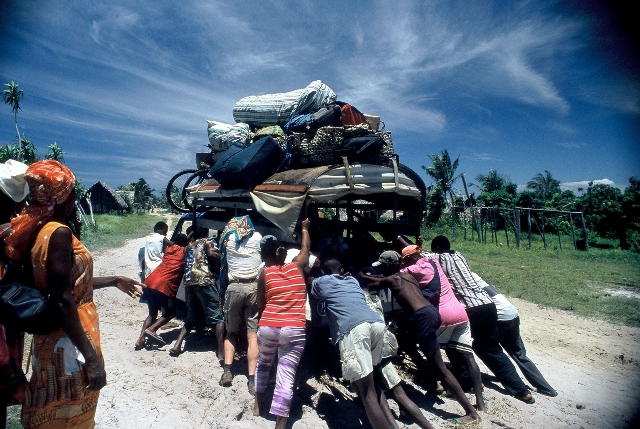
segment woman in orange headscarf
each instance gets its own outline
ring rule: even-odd
[[[68,226],[75,216],[75,177],[68,168],[53,159],[33,163],[24,174],[32,196],[31,204],[10,224],[14,231],[5,241],[5,253],[12,259],[19,260],[31,249],[31,260],[36,288],[46,292],[59,303],[62,314],[62,327],[47,335],[34,335],[32,343],[32,374],[22,407],[22,423],[25,428],[93,428],[99,390],[107,383],[100,343],[97,312],[93,299],[93,289],[114,286],[133,297],[140,295],[139,282],[125,277],[93,277],[92,256]]]

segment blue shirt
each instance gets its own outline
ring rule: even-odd
[[[334,274],[332,275],[327,275],[317,278],[313,281],[311,293],[314,298],[325,301],[329,320],[329,326],[333,343],[337,344],[342,337],[352,329],[363,322],[384,322],[381,316],[375,312],[370,308],[365,300],[364,293],[357,280],[353,277]]]

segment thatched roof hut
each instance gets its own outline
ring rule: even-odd
[[[86,190],[87,196],[90,200],[92,208],[94,214],[101,214],[113,211],[120,213],[128,209],[128,205],[122,197],[106,183],[99,181]],[[83,199],[83,207],[86,211],[87,209],[86,199]]]

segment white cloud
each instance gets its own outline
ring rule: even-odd
[[[560,184],[560,188],[564,191],[565,190],[570,190],[577,194],[580,193],[579,189],[583,189],[583,193],[588,188],[590,181],[595,185],[599,184],[612,186],[620,189],[624,189],[624,186],[617,184],[609,179],[605,178],[603,179],[596,179],[591,181],[587,180],[574,182],[565,182]]]

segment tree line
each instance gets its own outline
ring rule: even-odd
[[[525,208],[575,212],[583,212],[586,225],[589,231],[589,242],[597,245],[610,246],[612,241],[616,246],[625,250],[630,249],[640,253],[640,180],[634,176],[629,179],[629,184],[624,191],[607,184],[596,184],[590,181],[586,189],[577,189],[583,194],[577,195],[571,190],[561,191],[560,181],[554,178],[548,170],[537,174],[527,183],[525,189],[518,193],[516,184],[511,182],[507,176],[491,168],[487,174],[478,174],[475,178],[475,183],[467,183],[465,173],[458,173],[459,157],[453,160],[446,149],[437,154],[430,155],[431,166],[421,166],[428,176],[435,183],[428,188],[426,223],[431,226],[449,215],[451,207],[464,206],[496,207],[510,209]],[[454,185],[459,180],[463,183],[464,193],[456,192]],[[479,195],[471,191],[478,189]]]
[[[22,162],[29,165],[40,159],[38,152],[32,141],[28,139],[24,133],[20,133],[17,118],[18,111],[22,110],[21,103],[24,98],[24,92],[16,82],[5,83],[2,98],[5,104],[9,106],[14,114],[14,120],[16,135],[14,143],[4,145],[0,145],[0,164],[10,159]],[[129,206],[128,212],[133,212],[135,208],[141,208],[148,211],[151,207],[169,208],[165,195],[158,196],[154,194],[155,190],[152,189],[144,178],[140,178],[139,181],[119,186],[118,190],[134,192],[132,201],[125,193],[123,197]],[[64,151],[56,141],[48,145],[44,159],[52,159],[65,164]],[[85,188],[80,179],[76,178],[76,191],[79,200],[85,196]]]

